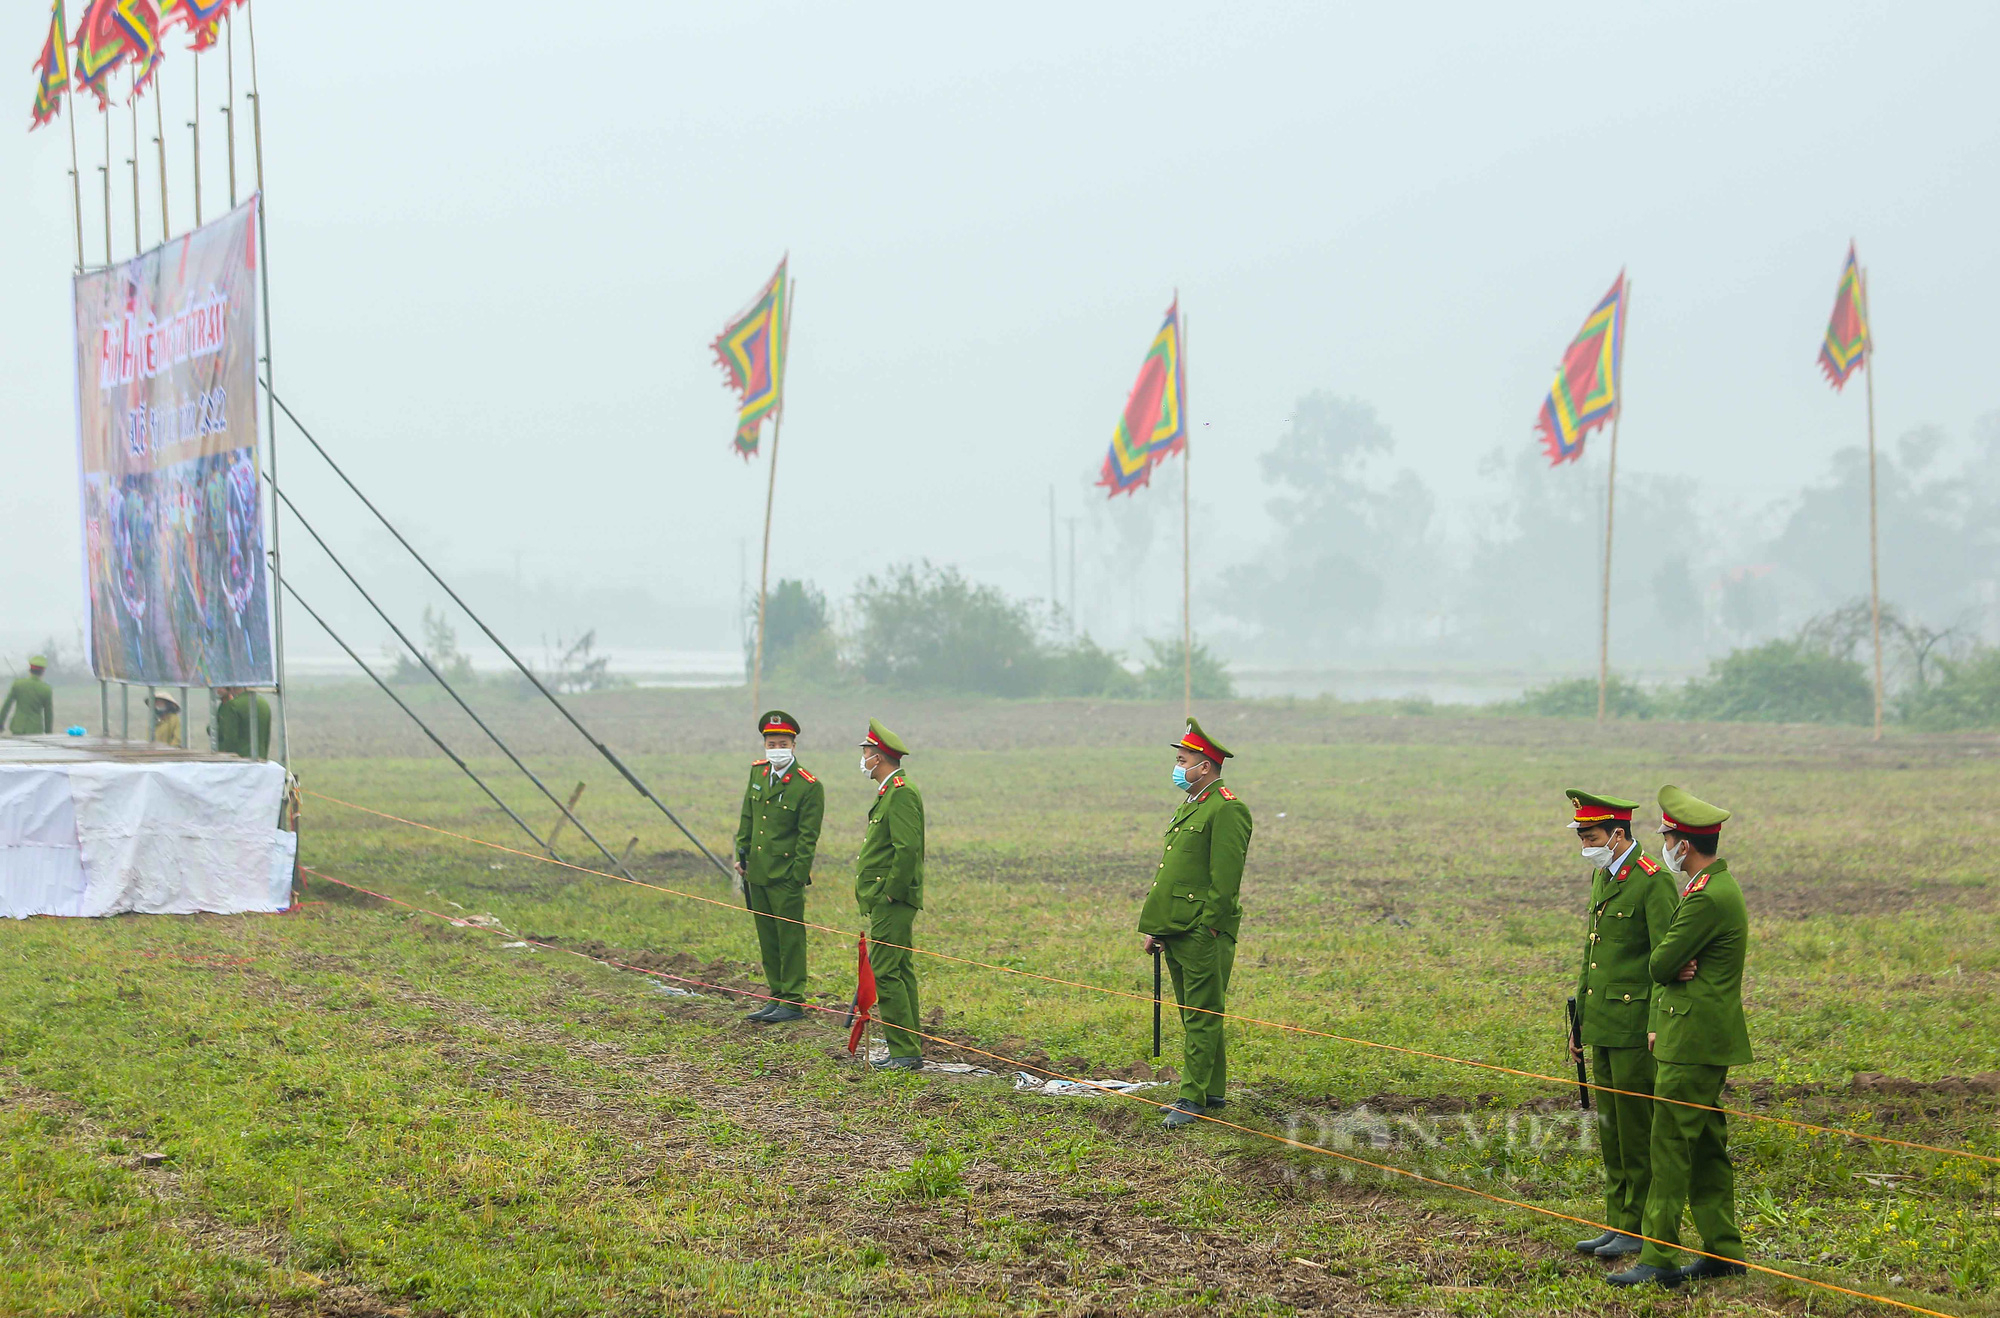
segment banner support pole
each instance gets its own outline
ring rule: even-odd
[[[131,167],[133,191],[132,214],[134,229],[134,254],[135,258],[143,252],[143,238],[141,208],[141,177],[139,161],[139,134],[137,114],[137,73],[135,67],[131,72],[128,105],[130,113],[133,156],[127,160]]]
[[[1188,318],[1182,312],[1179,327],[1180,404],[1183,435],[1183,636],[1184,678],[1184,718],[1191,718],[1192,709],[1191,549],[1191,521],[1190,504],[1192,435],[1186,383],[1188,335]]]
[[[779,395],[774,417],[762,545],[757,626],[751,682],[752,707],[757,707],[759,700],[764,651],[770,542],[774,503],[776,473],[783,413],[785,379],[782,373],[777,383]],[[788,276],[779,360],[781,372],[789,372],[789,333],[797,280]]]
[[[67,103],[64,108],[67,124],[72,161],[70,173],[72,181],[77,273],[82,274],[84,267],[83,229],[81,215],[80,173],[75,122],[77,107],[76,91],[73,86],[66,89]]]
[[[200,82],[199,78],[200,52],[195,52],[192,58],[193,118],[187,125],[191,130],[194,221],[194,228],[201,228],[203,211],[202,202],[200,111]]]
[[[272,356],[268,250],[268,228],[261,127],[261,108],[254,28],[254,8],[246,3],[252,88],[249,94],[253,113],[253,152],[257,188],[258,268],[264,333],[263,358],[266,396],[267,470],[273,489],[278,488],[278,453]],[[270,564],[273,581],[270,597],[273,625],[274,726],[272,759],[289,769],[289,742],[286,712],[286,678],[280,512],[277,501],[271,504]]]
[[[1622,322],[1629,316],[1632,283],[1628,278],[1621,293],[1623,304],[1618,313],[1621,322],[1616,397],[1612,417],[1607,482],[1606,518],[1600,629],[1600,657],[1598,679],[1597,722],[1602,724],[1607,718],[1609,618],[1612,594],[1611,581],[1616,475],[1619,429],[1624,399],[1624,383],[1622,377]]]
[[[167,158],[164,136],[163,90],[160,71],[156,65],[152,78],[156,115],[156,145],[160,183],[160,209],[162,244],[170,241],[171,233],[169,204]]]
[[[112,264],[112,206],[109,176],[112,158],[110,114],[108,101],[100,105],[100,115],[104,128],[104,164],[101,168],[103,193],[105,265],[108,269]]]
[[[1867,270],[1859,270],[1859,278],[1863,320],[1866,327],[1866,392],[1868,439],[1869,547],[1871,591],[1871,626],[1873,646],[1874,712],[1873,740],[1879,741],[1883,738],[1884,686],[1879,577],[1876,435],[1873,383],[1875,360],[1872,313],[1869,306]]]
[[[234,128],[234,99],[233,10],[226,10],[223,16],[226,46],[226,80],[227,102],[222,108],[226,121],[226,137],[230,206],[233,210],[237,203],[236,144]]]

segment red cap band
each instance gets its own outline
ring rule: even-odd
[[[1630,823],[1634,810],[1597,805],[1580,805],[1575,810],[1574,821],[1580,825],[1596,825],[1614,822]]]
[[[1663,830],[1692,835],[1718,835],[1722,828],[1722,823],[1699,826],[1683,823],[1675,819],[1663,810],[1662,815]]]
[[[1219,766],[1226,757],[1215,745],[1199,732],[1191,730],[1176,744],[1201,754]]]

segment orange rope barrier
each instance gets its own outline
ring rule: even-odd
[[[1709,1105],[1589,1083],[1582,1086],[1593,1092],[1640,1098],[1721,1113],[1806,1131],[1968,1159],[2000,1167],[2000,1157],[1806,1122],[1741,1109]],[[1227,1020],[1358,1046],[1567,1086],[1580,1084],[1572,1077],[1559,1077],[1494,1063],[1458,1057],[1202,1007],[1182,1007]],[[346,808],[497,851],[735,911],[745,909],[732,903],[566,862],[415,821],[308,790],[302,793]],[[905,947],[883,941],[882,945],[949,962],[1036,980],[1040,982],[1151,1003],[1152,996],[952,955],[925,948]],[[765,917],[848,938],[852,932],[801,919],[767,913]]]
[[[1198,1119],[1229,1130],[1452,1191],[1468,1194],[1494,1203],[1601,1231],[1617,1231],[1607,1224],[1379,1162],[1203,1114]],[[1935,1318],[1955,1318],[1959,1316],[1743,1260],[1730,1259],[1685,1245],[1627,1232],[1644,1241],[1721,1262],[1737,1264],[1758,1273]],[[1163,1110],[1173,1105],[1130,1092],[1101,1086],[1093,1082],[910,1027],[897,1026],[911,1034],[937,1044],[991,1059],[1023,1072],[1099,1089],[1106,1095],[1120,1097]],[[776,1002],[772,995],[712,983],[518,936],[526,944],[610,966],[740,997]],[[464,928],[483,928],[487,933],[503,934],[508,931],[491,929],[376,892],[316,870],[307,870],[316,877]],[[828,1015],[842,1015],[845,1010],[808,1002],[792,1004]]]

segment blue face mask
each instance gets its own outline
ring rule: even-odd
[[[1184,792],[1192,792],[1192,786],[1188,779],[1185,768],[1177,763],[1172,770],[1172,779],[1175,786]]]

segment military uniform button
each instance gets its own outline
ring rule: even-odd
[[[1594,989],[1587,989],[1586,991],[1587,995],[1594,995]]]
[[[1623,1000],[1627,1002],[1631,1002],[1631,995],[1627,993],[1623,995]]]
[[[1596,962],[1590,962],[1590,968],[1594,969],[1598,968]]]

